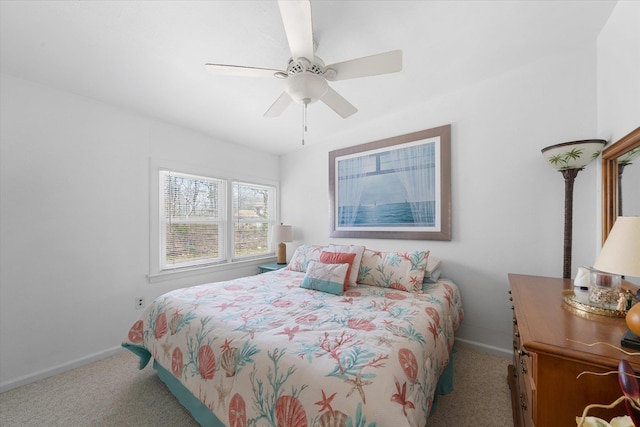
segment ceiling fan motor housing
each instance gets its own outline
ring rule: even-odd
[[[288,77],[285,81],[285,92],[296,102],[302,104],[307,104],[315,102],[324,96],[328,89],[328,83],[323,75],[324,69],[324,64],[317,56],[312,63],[303,58],[297,61],[291,60],[287,68]]]

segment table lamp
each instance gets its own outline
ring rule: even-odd
[[[620,216],[616,220],[593,267],[598,270],[609,273],[635,277],[640,277],[640,216],[632,216],[626,217]],[[640,349],[640,303],[636,303],[626,314],[626,323],[630,330],[626,332],[621,342],[622,346],[636,349]]]
[[[274,226],[273,231],[273,242],[278,243],[277,250],[277,264],[286,264],[286,245],[285,243],[293,241],[293,235],[292,226],[288,225],[284,225],[282,224]]]

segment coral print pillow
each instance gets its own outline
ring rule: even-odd
[[[309,262],[313,260],[318,262],[321,254],[325,247],[317,245],[310,245],[304,244],[297,247],[289,263],[285,269],[293,271],[306,272]]]
[[[395,289],[408,292],[416,292],[421,290],[430,251],[397,252],[379,252],[366,249],[363,255],[359,270],[358,279],[358,283],[369,285]]]
[[[345,279],[349,268],[349,264],[327,264],[317,261],[311,260],[308,265],[307,271],[301,285],[302,288],[310,289],[329,293],[341,296],[343,292]]]

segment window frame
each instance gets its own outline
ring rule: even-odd
[[[229,183],[229,189],[230,193],[227,199],[229,202],[229,211],[230,215],[228,221],[229,231],[227,235],[230,236],[228,248],[229,258],[233,261],[238,261],[264,258],[267,256],[275,256],[275,246],[271,239],[273,231],[273,226],[277,225],[277,198],[278,190],[275,185],[253,182],[246,180],[233,179]],[[236,221],[234,209],[234,184],[249,186],[262,187],[269,189],[270,195],[267,208],[269,213],[269,218],[265,220],[252,220]],[[235,227],[237,222],[246,224],[267,222],[268,226],[267,243],[268,249],[266,254],[261,254],[242,256],[235,255],[236,247],[236,231]]]
[[[278,224],[279,214],[279,184],[274,180],[252,176],[236,172],[232,174],[225,171],[218,170],[214,171],[206,167],[172,161],[150,158],[149,169],[149,272],[147,276],[150,283],[192,276],[200,274],[207,274],[252,265],[258,265],[275,258],[275,245],[271,241],[272,227],[269,227],[268,239],[269,248],[267,253],[244,257],[234,257],[235,222],[233,215],[233,186],[236,182],[244,184],[268,187],[273,187],[274,200],[268,201],[273,210],[272,224]],[[225,214],[225,234],[221,236],[224,253],[219,261],[168,268],[163,268],[163,260],[164,252],[161,245],[164,244],[161,215],[164,215],[160,202],[163,198],[164,187],[161,178],[161,171],[171,171],[178,174],[225,181],[225,198],[224,202]]]
[[[160,271],[166,271],[192,267],[215,265],[224,262],[226,258],[227,246],[226,242],[228,222],[227,208],[228,198],[227,194],[228,190],[228,182],[224,179],[186,173],[162,168],[158,170],[159,177],[158,180],[159,200],[158,204],[159,224],[158,233],[159,231]],[[217,218],[208,220],[204,219],[188,220],[180,220],[180,223],[203,224],[218,224],[219,235],[218,252],[218,257],[198,260],[197,261],[183,262],[172,264],[167,264],[167,229],[166,231],[167,218],[165,217],[166,211],[161,205],[163,199],[164,201],[164,184],[163,180],[166,175],[204,181],[217,181],[220,188],[219,204],[220,208]],[[171,218],[167,221],[171,222]]]

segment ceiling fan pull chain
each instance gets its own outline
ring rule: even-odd
[[[305,134],[307,131],[307,110],[308,100],[304,99],[306,100],[303,100],[303,120],[302,139],[302,145],[305,145]]]

